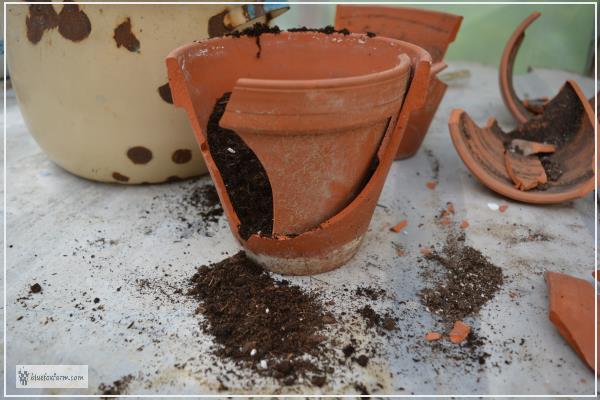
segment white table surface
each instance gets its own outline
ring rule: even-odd
[[[390,339],[366,334],[363,326],[348,327],[358,339],[380,350],[365,369],[355,365],[340,366],[322,389],[303,386],[281,387],[271,380],[260,378],[252,389],[245,380],[228,384],[231,393],[317,393],[354,394],[353,382],[363,383],[373,394],[594,394],[594,375],[564,341],[547,318],[547,291],[543,273],[548,270],[586,277],[594,267],[594,195],[561,205],[540,207],[510,201],[488,190],[471,176],[452,146],[446,122],[452,108],[464,108],[480,124],[493,115],[506,130],[514,124],[500,98],[496,69],[467,63],[451,65],[447,71],[469,70],[469,76],[453,79],[420,152],[414,158],[393,164],[366,238],[356,257],[341,269],[314,277],[290,278],[297,285],[321,291],[335,302],[333,312],[354,311],[365,302],[343,297],[343,286],[368,285],[384,288],[390,295],[373,305],[378,310],[390,309],[402,317],[398,330]],[[69,174],[50,162],[28,133],[12,90],[7,93],[7,277],[7,390],[9,394],[95,394],[100,383],[109,383],[131,373],[134,377],[125,394],[223,394],[216,391],[218,373],[205,371],[213,359],[210,354],[211,338],[200,332],[193,300],[173,294],[174,288],[183,287],[198,265],[223,259],[223,252],[235,253],[239,249],[223,217],[207,234],[186,230],[176,218],[177,205],[190,190],[191,182],[135,187],[94,183]],[[505,285],[479,315],[466,320],[480,336],[488,338],[483,350],[493,355],[481,369],[424,349],[422,335],[437,326],[417,298],[418,291],[427,285],[420,273],[418,245],[435,245],[444,241],[444,230],[433,219],[449,200],[454,203],[458,219],[468,218],[467,241],[504,270]],[[19,390],[15,389],[15,364],[89,364],[89,390]],[[515,80],[520,92],[533,96],[554,95],[566,79],[576,79],[588,95],[594,94],[593,80],[566,73],[537,70]],[[431,177],[431,158],[424,150],[429,149],[440,164],[439,186],[433,191],[424,186]],[[530,230],[548,235],[549,241],[521,241]],[[406,218],[410,225],[400,234],[391,233],[388,227]],[[505,214],[488,209],[489,202],[510,205]],[[43,294],[28,295],[30,285],[38,281],[43,287]],[[406,248],[406,256],[397,257],[392,241]],[[99,297],[104,309],[93,311],[93,298]],[[138,279],[148,279],[151,289],[139,288]],[[188,361],[183,369],[174,366]],[[374,390],[377,382],[384,388]]]

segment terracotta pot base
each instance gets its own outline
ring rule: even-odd
[[[248,257],[269,271],[286,275],[312,275],[327,272],[337,268],[348,262],[357,253],[365,234],[354,239],[349,242],[339,246],[324,256],[320,255],[315,256],[290,258],[273,256],[266,254],[256,254],[246,248],[245,252]]]
[[[478,127],[463,110],[454,110],[450,118],[449,125],[451,137],[460,157],[475,176],[489,188],[509,198],[530,203],[545,204],[562,202],[585,196],[594,189],[594,114],[587,100],[575,82],[568,81],[554,99],[548,103],[543,114],[532,119],[508,134],[501,130],[494,119],[490,119],[485,127]],[[522,139],[540,142],[547,142],[556,146],[556,151],[544,157],[543,162],[561,166],[562,173],[555,177],[548,175],[548,184],[538,187],[547,179],[539,161],[533,159],[534,155],[517,159],[515,155],[506,157],[505,152],[512,139]]]

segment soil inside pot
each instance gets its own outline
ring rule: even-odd
[[[444,276],[435,286],[423,289],[420,293],[421,302],[433,313],[441,318],[445,322],[451,323],[477,313],[488,301],[492,299],[503,284],[502,270],[493,264],[479,251],[465,244],[463,235],[449,235],[446,243],[441,252],[435,251],[425,257],[429,260],[436,261],[445,268]]]
[[[565,85],[561,90],[544,108],[543,114],[532,117],[529,121],[508,133],[504,143],[507,150],[512,139],[522,139],[542,143],[548,143],[556,145],[557,150],[566,145],[573,135],[577,133],[582,122],[582,116],[585,117],[585,112],[576,93],[570,85]],[[555,154],[538,154],[548,178],[548,184],[538,186],[536,190],[545,190],[562,176],[564,169]]]
[[[224,113],[231,93],[226,93],[217,100],[207,126],[207,139],[210,153],[221,175],[230,200],[240,221],[239,230],[240,236],[246,240],[253,234],[271,235],[273,227],[273,200],[271,186],[266,172],[260,161],[254,153],[234,131],[220,127],[219,122]]]
[[[325,372],[304,356],[317,357],[321,355],[326,337],[319,334],[330,316],[326,313],[316,295],[308,293],[284,280],[276,281],[258,265],[247,258],[242,251],[235,255],[209,266],[201,266],[193,276],[188,294],[199,300],[200,304],[197,309],[197,313],[202,313],[207,320],[201,327],[208,333],[214,336],[219,346],[214,353],[220,357],[230,359],[254,370],[263,375],[273,377],[285,384],[292,384],[300,377],[308,377],[317,387],[325,383]]]

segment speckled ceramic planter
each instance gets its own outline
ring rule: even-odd
[[[267,5],[161,5],[24,4],[7,6],[7,47],[9,67],[22,114],[33,136],[51,160],[72,173],[93,180],[123,183],[155,183],[182,179],[206,173],[206,168],[184,111],[173,106],[164,65],[164,56],[173,48],[190,41],[219,35],[262,19],[269,10]],[[272,17],[287,9],[279,5]]]

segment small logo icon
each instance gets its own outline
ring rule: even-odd
[[[29,372],[21,368],[18,372],[18,376],[20,383],[22,386],[26,386],[28,382]]]

